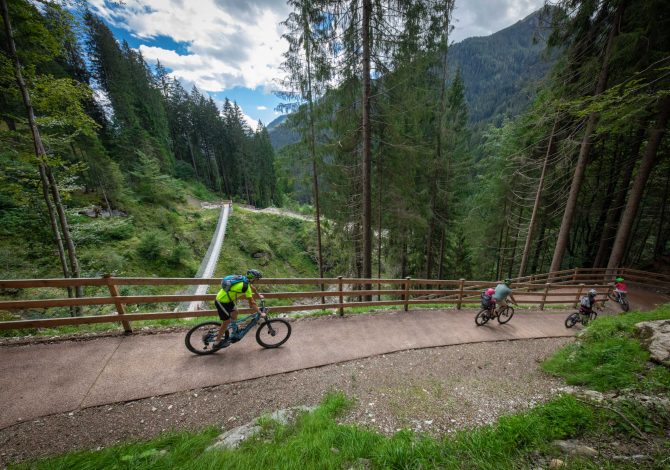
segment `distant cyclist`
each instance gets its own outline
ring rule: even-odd
[[[616,277],[614,284],[614,294],[617,298],[617,302],[619,300],[618,299],[626,296],[627,292],[627,286],[624,282],[624,278],[622,277]]]
[[[258,293],[252,282],[262,278],[262,273],[254,268],[247,271],[246,276],[226,276],[221,288],[216,296],[215,305],[222,323],[215,340],[216,348],[224,348],[230,345],[231,342],[237,341],[237,338],[221,339],[231,320],[236,320],[238,313],[235,303],[241,295],[248,301],[250,307],[254,309],[264,318],[265,313],[261,311],[254,300],[254,295],[263,300],[263,295]],[[222,287],[224,283],[227,283],[227,288]]]
[[[580,311],[585,314],[589,314],[593,313],[593,309],[596,305],[596,301],[597,291],[593,289],[589,289],[586,296],[582,296],[580,300]]]
[[[493,298],[495,301],[497,309],[499,310],[503,307],[507,307],[507,303],[506,299],[509,298],[514,304],[518,304],[517,303],[512,293],[513,292],[510,287],[511,283],[511,279],[506,279],[500,283],[496,286]]]

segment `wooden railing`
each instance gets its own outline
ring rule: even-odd
[[[80,298],[51,298],[0,300],[0,310],[27,310],[59,307],[114,306],[116,312],[90,315],[0,321],[0,330],[56,327],[54,326],[115,322],[121,323],[125,331],[131,333],[131,321],[210,316],[217,316],[216,310],[143,312],[129,313],[127,306],[134,305],[214,300],[215,294],[189,295],[175,294],[153,295],[123,295],[119,292],[130,286],[185,286],[206,284],[218,286],[221,279],[161,278],[119,278],[107,276],[100,278],[9,280],[0,280],[0,289],[51,289],[78,286],[91,287],[96,291],[94,295]],[[339,278],[263,279],[256,283],[267,299],[315,299],[311,305],[274,306],[270,309],[275,313],[330,309],[338,309],[341,316],[345,308],[389,306],[398,305],[408,311],[410,306],[423,305],[453,305],[459,310],[466,304],[479,304],[481,290],[495,285],[495,281],[441,280],[419,279],[363,279],[337,277]],[[602,301],[613,275],[605,270],[579,268],[515,279],[513,286],[515,299],[521,304],[538,305],[541,310],[548,304],[575,305],[588,288],[596,288]],[[617,270],[616,274],[624,275],[628,283],[641,283],[670,291],[670,276],[633,270]],[[312,286],[316,289],[328,285],[327,290],[308,290],[293,292],[267,292],[269,287],[288,286]],[[364,297],[378,296],[378,300],[362,301]],[[331,303],[320,303],[321,298],[331,299]],[[386,288],[365,289],[373,285]],[[240,309],[240,313],[248,313],[250,309]]]

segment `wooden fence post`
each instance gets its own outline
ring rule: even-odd
[[[576,267],[574,268],[573,281],[575,281],[576,282],[578,278],[578,268]]]
[[[546,284],[545,282],[545,287],[542,299],[540,306],[540,310],[544,310],[544,307],[545,305],[548,292],[549,289],[551,285],[551,283],[547,282]]]
[[[406,277],[405,288],[404,301],[405,299],[404,307],[404,311],[407,312],[409,304],[408,305],[409,297],[409,289],[410,285],[411,277]]]
[[[573,308],[577,308],[580,298],[581,298],[584,286],[584,284],[582,283],[580,283],[578,292]]]
[[[459,296],[457,306],[457,310],[460,310],[462,305],[463,294],[464,284],[465,279],[461,278],[459,281]]]
[[[117,314],[121,316],[125,314],[125,310],[122,303],[116,299],[119,295],[118,291],[115,284],[113,282],[111,274],[105,274],[104,277],[106,280],[108,288],[110,292],[111,297],[115,298],[115,303],[117,310]],[[132,334],[132,329],[128,321],[122,321],[123,328],[126,334]]]
[[[339,301],[340,305],[339,310],[339,315],[342,316],[344,315],[343,307],[342,306],[344,302],[343,301],[343,285],[342,281],[343,277],[342,276],[338,276],[339,297]]]

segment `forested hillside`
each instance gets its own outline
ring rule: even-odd
[[[20,0],[9,2],[4,18],[10,20],[0,32],[2,51],[0,67],[0,258],[3,262],[3,278],[66,275],[96,275],[103,272],[150,273],[193,275],[215,225],[202,225],[201,215],[187,203],[191,195],[208,200],[233,199],[263,207],[281,200],[275,189],[274,154],[265,128],[248,129],[237,105],[226,99],[221,107],[195,87],[188,91],[159,64],[149,64],[125,42],[119,43],[104,22],[87,10],[69,10],[54,3],[39,4]],[[31,106],[44,151],[36,151],[27,114],[27,104]],[[22,94],[17,69],[29,101]]]
[[[279,81],[289,114],[288,125],[299,137],[276,158],[266,128],[248,129],[238,105],[226,99],[221,105],[195,87],[188,90],[160,63],[148,64],[139,52],[115,37],[105,22],[86,9],[67,9],[59,4],[4,0],[0,77],[0,205],[2,257],[10,271],[4,276],[79,275],[107,270],[103,260],[82,264],[77,257],[88,243],[122,264],[140,244],[159,249],[159,258],[192,259],[199,250],[182,232],[190,195],[210,200],[228,198],[257,206],[310,204],[316,218],[315,251],[320,275],[441,277],[500,277],[577,266],[636,266],[662,270],[668,259],[670,166],[667,131],[670,108],[670,5],[663,1],[560,2],[492,36],[449,44],[454,1],[412,0],[393,6],[378,0],[320,2],[311,0],[290,0],[291,13],[282,24],[287,47]],[[324,244],[338,257],[337,269],[323,254]],[[190,270],[191,262],[175,261],[170,269]],[[128,247],[109,248],[109,240],[127,240]],[[325,218],[332,230],[321,233]]]
[[[453,2],[411,2],[400,9],[386,8],[376,1],[363,2],[361,9],[343,1],[322,9],[309,2],[295,2],[285,63],[301,105],[287,123],[301,132],[302,141],[283,148],[277,160],[279,186],[294,199],[315,204],[317,212],[335,222],[352,272],[365,278],[370,275],[444,277],[502,277],[579,266],[637,266],[660,270],[667,266],[670,225],[667,214],[670,179],[667,130],[670,111],[668,69],[670,62],[670,4],[660,1],[638,2],[611,0],[604,2],[560,2],[489,38],[473,38],[450,47],[448,38]],[[551,73],[543,81],[532,83],[551,66],[537,59],[541,54],[552,59]],[[526,111],[523,96],[533,99]],[[512,82],[509,75],[529,79]],[[482,129],[485,118],[492,123]]]

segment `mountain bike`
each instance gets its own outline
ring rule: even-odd
[[[475,322],[477,326],[481,326],[485,324],[490,320],[497,317],[499,324],[503,324],[507,323],[511,319],[514,314],[514,308],[508,305],[502,307],[496,310],[496,304],[492,302],[488,308],[484,307],[478,312],[475,318]]]
[[[611,300],[620,304],[621,309],[625,312],[629,311],[630,307],[629,303],[626,297],[626,293],[617,291],[612,288],[610,288],[607,293],[607,297]]]
[[[595,320],[598,314],[592,310],[590,312],[580,306],[579,312],[572,313],[566,318],[565,323],[566,328],[572,328],[576,323],[580,323],[584,326],[587,326],[589,322]]]
[[[286,342],[291,334],[291,326],[289,322],[283,319],[270,319],[266,317],[262,319],[261,313],[255,312],[248,316],[231,321],[222,338],[233,343],[240,341],[253,327],[260,323],[255,335],[257,343],[265,348],[277,348]],[[216,339],[221,323],[220,321],[208,321],[195,326],[188,331],[185,338],[185,344],[188,350],[199,355],[206,355],[211,354],[219,350]],[[265,305],[263,299],[259,309],[267,315],[269,310]]]

